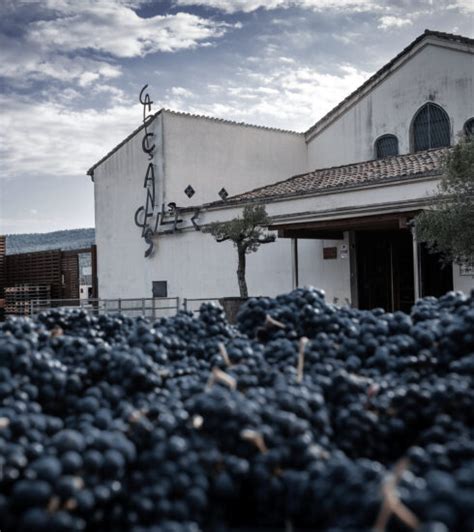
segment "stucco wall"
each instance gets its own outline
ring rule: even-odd
[[[344,240],[320,240],[298,239],[298,285],[302,287],[311,285],[325,290],[326,294],[326,300],[331,303],[335,303],[339,305],[351,304],[350,271],[350,262],[349,253],[346,255],[341,255],[341,246],[346,245],[349,250],[348,232],[344,233]],[[337,259],[323,259],[323,247],[337,247]]]
[[[454,290],[459,290],[469,294],[471,290],[474,290],[474,275],[461,275],[460,270],[460,266],[457,264],[453,264],[453,286]]]
[[[143,187],[146,170],[149,162],[141,147],[143,133],[141,132],[133,137],[101,164],[94,172],[95,216],[96,228],[97,262],[99,286],[99,294],[100,298],[135,297],[141,290],[141,281],[145,267],[144,252],[147,246],[141,236],[141,229],[136,226],[134,220],[135,211],[146,202],[146,191]],[[162,180],[161,125],[161,117],[157,117],[149,131],[156,134],[155,141],[157,147],[154,160],[157,189],[158,191]]]
[[[231,275],[219,274],[219,257],[229,246],[223,245],[210,250],[216,245],[209,236],[202,243],[200,234],[192,233],[156,237],[155,242],[157,248],[154,259],[145,259],[143,255],[147,245],[141,237],[141,229],[134,224],[135,210],[146,202],[146,191],[143,187],[146,170],[149,162],[142,149],[143,132],[139,132],[94,170],[96,233],[98,260],[99,294],[101,298],[150,297],[152,280],[169,280],[169,296],[192,297],[211,297],[237,294],[234,266],[230,267]],[[220,198],[217,193],[223,185],[232,194],[275,181],[306,170],[306,146],[303,136],[258,128],[238,126],[201,118],[194,118],[164,111],[158,115],[149,130],[155,134],[154,141],[156,148],[153,161],[156,179],[156,213],[162,204],[174,201],[180,206],[193,205]],[[271,292],[271,279],[278,281],[276,285],[291,289],[291,273],[282,274],[285,263],[291,260],[289,255],[280,253],[276,259],[280,265],[263,284],[259,280],[259,268],[272,269],[259,263],[262,259],[249,259],[249,290],[255,285],[254,293]],[[191,200],[183,192],[188,183],[197,191]],[[273,247],[280,249],[287,246],[286,241]],[[233,260],[225,259],[226,269]],[[271,253],[266,250],[265,255],[274,260]],[[196,282],[196,273],[201,271],[200,279]],[[260,265],[253,274],[254,263]]]
[[[231,195],[276,182],[307,170],[307,150],[304,136],[290,133],[173,113],[165,111],[163,115],[165,140],[164,144],[165,162],[165,202],[174,202],[181,206],[198,205],[220,199],[218,193],[223,186]],[[197,193],[190,199],[185,195],[184,190],[189,183]]]
[[[157,238],[159,250],[155,259],[146,264],[146,280],[145,293],[150,293],[152,280],[167,280],[169,295],[189,298],[233,296],[239,295],[236,272],[237,266],[237,252],[230,242],[217,243],[209,234],[187,231],[177,235],[164,235]],[[286,240],[279,240],[274,243],[264,245],[255,253],[247,255],[247,282],[250,295],[273,295],[290,290],[292,286],[290,243]]]
[[[451,124],[451,136],[453,140],[461,132],[465,121],[474,115],[474,95],[473,88],[474,54],[428,44],[390,75],[380,84],[319,133],[312,137],[308,144],[308,166],[312,169],[363,161],[375,158],[374,141],[383,134],[394,134],[398,137],[400,154],[410,153],[410,124],[417,110],[428,101],[433,101],[439,105],[448,113]]]

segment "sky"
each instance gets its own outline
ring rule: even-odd
[[[474,37],[474,0],[83,0],[0,0],[0,234],[39,232],[94,226],[93,184],[85,172],[140,124],[142,110],[137,97],[142,86],[148,82],[154,111],[165,108],[299,131],[304,131],[399,52],[427,28]]]

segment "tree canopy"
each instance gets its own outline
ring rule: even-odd
[[[474,138],[470,137],[461,141],[449,151],[445,161],[445,171],[440,182],[435,204],[433,209],[427,210],[418,215],[415,220],[416,234],[419,241],[426,242],[432,251],[442,252],[446,260],[474,264]]]
[[[248,297],[248,291],[245,277],[246,265],[245,255],[256,251],[261,244],[269,243],[275,241],[275,236],[269,233],[264,227],[270,224],[270,219],[267,213],[264,205],[248,205],[243,210],[242,216],[238,216],[226,222],[214,222],[203,228],[203,232],[209,233],[215,238],[217,242],[231,241],[237,249],[238,253],[238,264],[237,275],[241,297]]]
[[[226,222],[213,222],[203,229],[203,231],[211,234],[219,243],[228,240],[232,241],[235,247],[244,249],[246,254],[256,251],[261,244],[275,241],[275,236],[269,233],[263,228],[271,222],[264,205],[249,205],[244,208],[241,217],[236,217]]]

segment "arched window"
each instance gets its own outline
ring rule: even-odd
[[[468,119],[464,125],[464,132],[467,137],[469,137],[474,136],[474,117],[469,119]]]
[[[416,114],[413,121],[413,146],[415,152],[428,149],[442,147],[450,145],[450,127],[449,118],[446,112],[438,105],[431,103],[426,103]]]
[[[399,154],[398,145],[398,140],[396,136],[392,134],[387,134],[378,138],[375,143],[375,150],[376,158],[379,159],[390,156],[395,156]]]

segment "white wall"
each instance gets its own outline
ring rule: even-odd
[[[468,294],[474,289],[474,275],[461,275],[460,270],[460,266],[457,264],[453,264],[453,286],[454,290],[458,291],[462,291]]]
[[[152,281],[168,281],[168,296],[184,298],[214,298],[239,295],[236,272],[237,266],[237,252],[230,242],[218,243],[208,234],[188,230],[181,233],[162,235],[154,238],[156,248],[154,256],[148,260],[143,257],[143,249],[139,249],[135,246],[125,254],[122,247],[117,246],[115,252],[122,255],[110,261],[106,260],[99,262],[104,275],[99,275],[100,282],[99,289],[101,298],[129,298],[152,297]],[[290,241],[283,239],[273,243],[264,245],[255,253],[247,255],[247,282],[250,295],[274,295],[292,290],[292,281]],[[114,251],[108,243],[106,250],[108,254]]]
[[[324,289],[326,293],[326,300],[331,303],[335,303],[339,305],[351,304],[350,269],[350,261],[349,252],[345,257],[341,255],[341,246],[346,245],[349,251],[348,233],[344,232],[344,240],[322,240],[298,239],[298,276],[299,286],[313,286]],[[337,259],[323,259],[323,247],[337,247]]]
[[[143,131],[133,137],[94,170],[95,212],[99,298],[136,297],[138,292],[145,296],[143,281],[145,266],[144,252],[147,246],[141,236],[141,229],[135,225],[134,218],[135,211],[146,202],[146,191],[143,187],[145,174],[149,161],[141,147]],[[155,173],[158,190],[162,179],[161,126],[161,115],[151,125],[150,132],[155,132],[157,149],[155,155]],[[151,287],[145,294],[151,296]]]
[[[451,122],[452,141],[462,131],[464,123],[474,115],[474,95],[473,88],[474,54],[429,44],[424,47],[390,75],[381,83],[320,132],[311,138],[308,145],[308,164],[310,169],[346,164],[374,159],[374,142],[381,135],[391,133],[398,137],[400,154],[410,153],[410,124],[417,110],[429,100],[439,104],[448,114]]]
[[[165,203],[173,202],[182,207],[201,204],[219,200],[218,192],[223,186],[232,195],[275,182],[307,171],[307,150],[304,135],[244,125],[164,111],[163,115],[165,142]],[[189,183],[196,190],[195,194],[190,200],[183,191]]]
[[[169,280],[169,296],[192,297],[213,297],[238,294],[235,273],[234,258],[224,258],[225,268],[220,268],[219,257],[226,254],[227,245],[218,246],[208,235],[204,238],[196,232],[155,237],[155,256],[149,260],[143,257],[147,246],[134,222],[134,212],[146,201],[146,191],[143,187],[146,170],[149,162],[141,147],[144,131],[140,131],[94,170],[96,230],[98,259],[99,296],[103,298],[150,297],[153,280]],[[154,142],[156,146],[154,159],[156,182],[156,213],[160,210],[162,203],[176,202],[179,206],[194,205],[220,198],[217,193],[223,185],[232,194],[275,181],[306,170],[306,144],[302,135],[237,125],[164,111],[158,115],[148,131],[155,133]],[[291,289],[290,255],[280,252],[289,245],[286,241],[272,247],[279,250],[276,257],[268,250],[256,259],[249,256],[249,289],[253,294],[274,293],[273,281],[284,290]],[[183,192],[188,183],[197,191],[191,200]],[[263,284],[259,279],[262,268],[271,273]],[[276,263],[274,269],[263,264],[267,256]]]
[[[239,295],[236,272],[237,266],[237,251],[230,242],[217,243],[211,235],[193,231],[186,231],[180,234],[158,236],[159,253],[155,259],[147,263],[145,277],[147,286],[151,287],[152,280],[168,280],[168,295],[188,298],[234,296]],[[275,295],[292,289],[290,241],[281,239],[274,243],[262,245],[258,252],[247,255],[247,279],[249,295]]]

